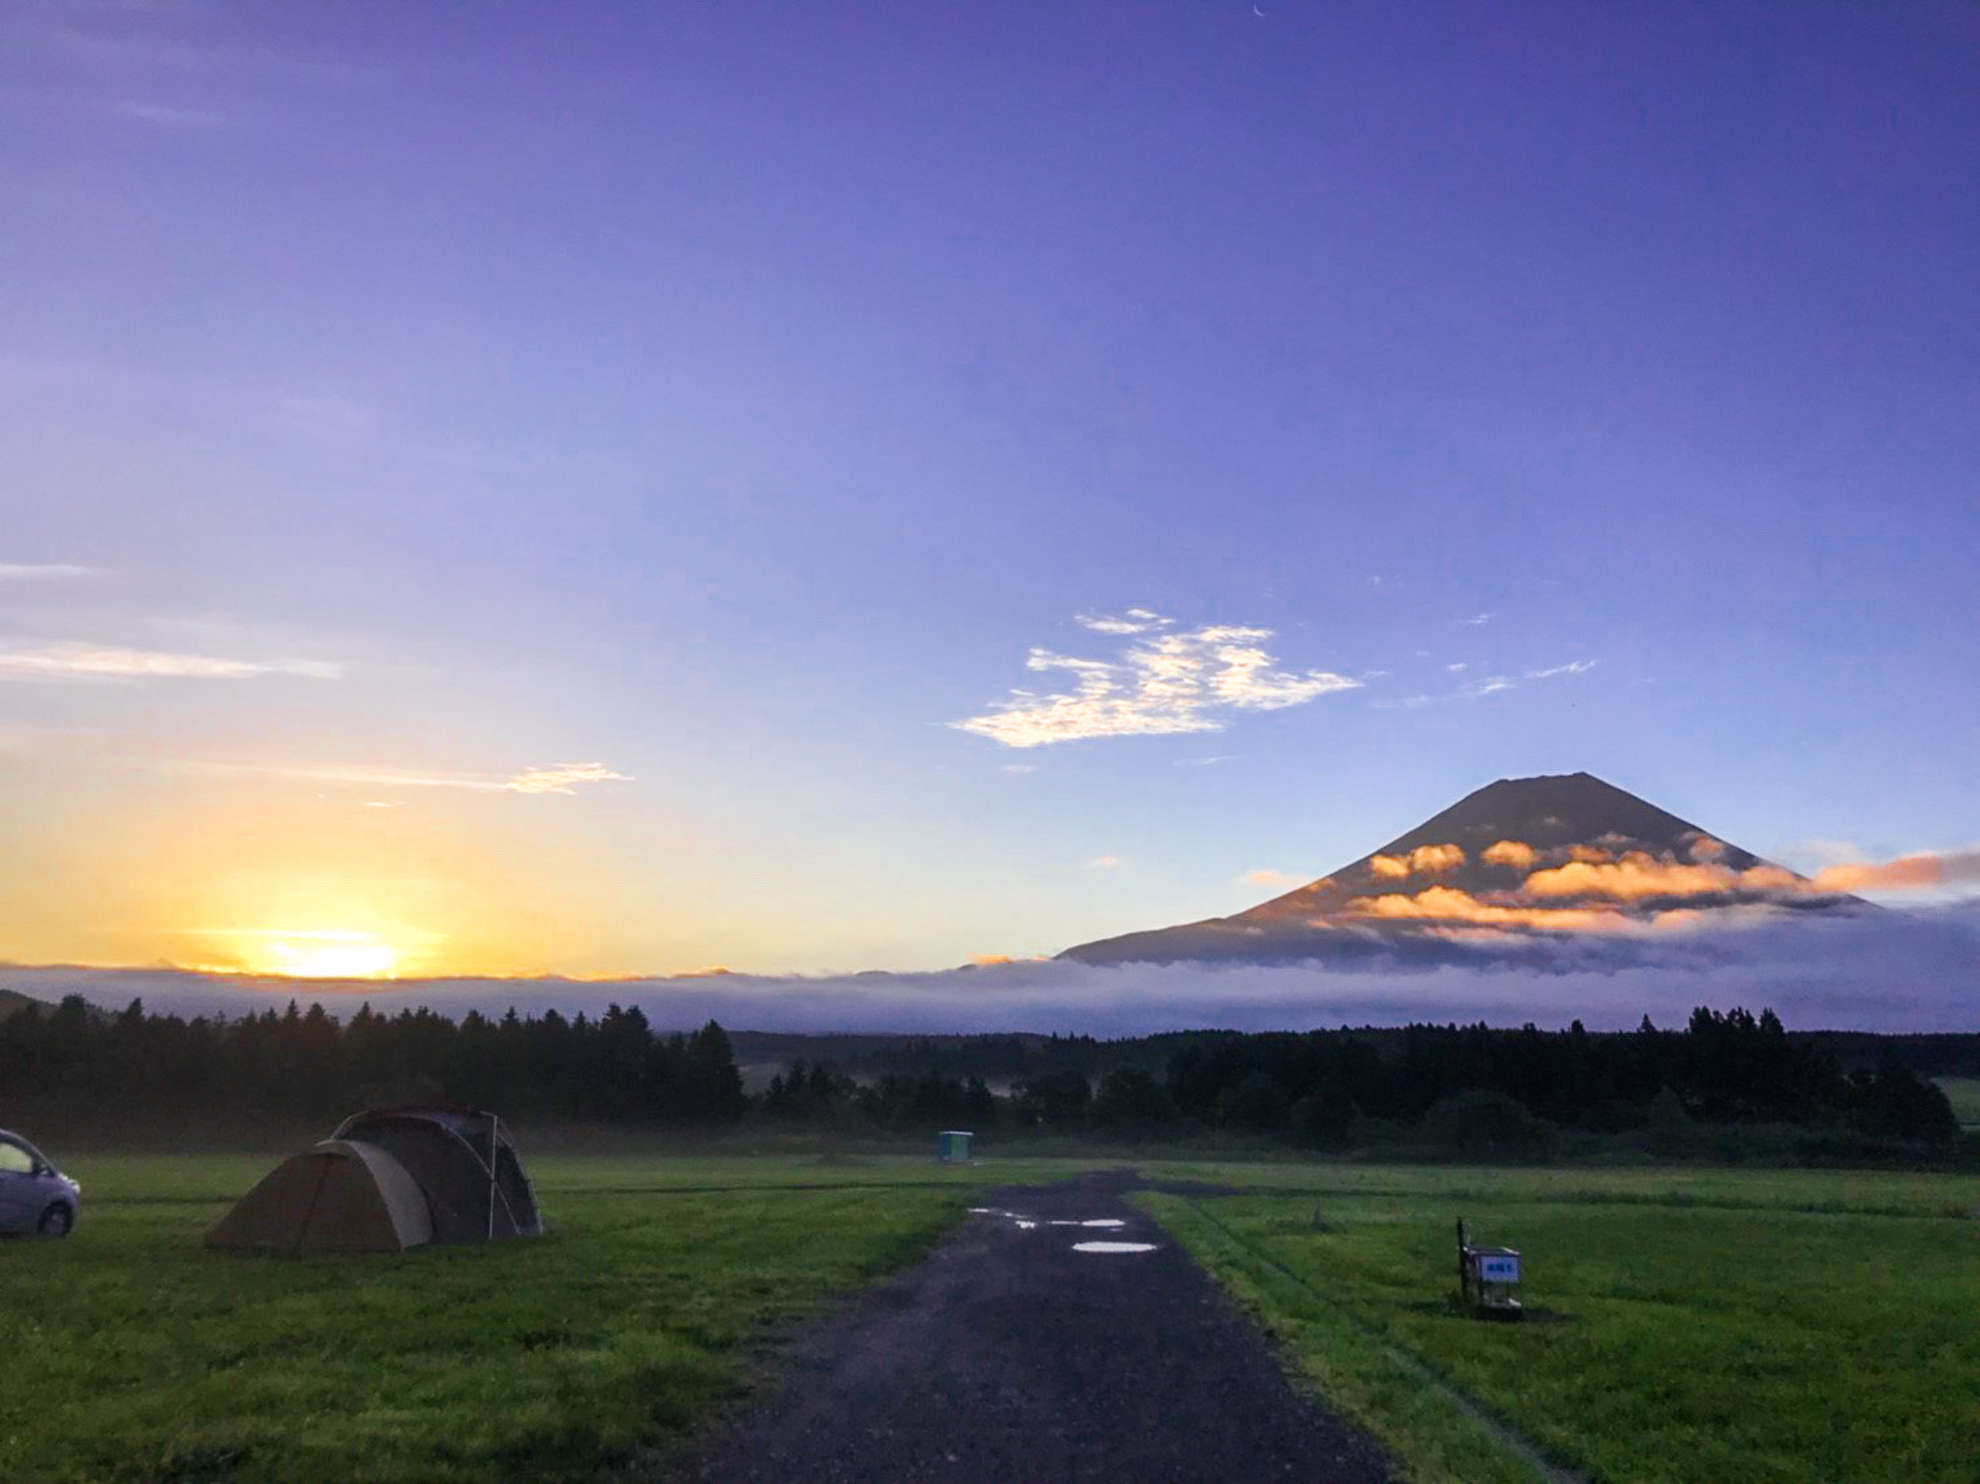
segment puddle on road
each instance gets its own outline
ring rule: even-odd
[[[1034,1231],[1042,1224],[1040,1220],[1006,1208],[972,1207],[967,1209],[970,1215],[989,1215],[1007,1220],[1020,1231]],[[1111,1241],[1088,1241],[1074,1244],[1074,1250],[1084,1252],[1138,1252],[1154,1250],[1154,1244]],[[1079,1220],[1064,1218],[1055,1218],[1043,1223],[1055,1227],[1119,1230],[1127,1225],[1126,1220],[1115,1218],[1098,1218]]]

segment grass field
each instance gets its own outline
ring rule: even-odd
[[[1051,1181],[1110,1160],[993,1158],[963,1169],[914,1158],[616,1156],[531,1160],[552,1233],[537,1241],[338,1260],[247,1257],[203,1251],[203,1231],[273,1163],[267,1156],[125,1156],[75,1162],[86,1189],[82,1224],[70,1240],[0,1245],[0,1480],[577,1478],[664,1475],[668,1450],[739,1391],[757,1343],[780,1324],[917,1257],[986,1185]],[[1149,1176],[1221,1184],[1235,1196],[1137,1196],[1276,1332],[1324,1395],[1386,1440],[1416,1478],[1481,1484],[1534,1476],[1516,1449],[1462,1409],[1469,1397],[1560,1461],[1606,1479],[1972,1479],[1980,1408],[1980,1182],[1968,1177],[1811,1171],[1451,1169],[1291,1163],[1142,1163]],[[1450,1316],[1452,1222],[1463,1214],[1478,1238],[1524,1249],[1527,1304],[1554,1312],[1555,1322],[1496,1327]]]
[[[1259,1192],[1215,1199],[1138,1197],[1287,1342],[1320,1388],[1389,1442],[1423,1480],[1529,1477],[1442,1402],[1420,1371],[1442,1378],[1538,1444],[1551,1459],[1608,1480],[1973,1480],[1980,1419],[1980,1186],[1971,1177],[1810,1172],[1510,1171],[1242,1165],[1179,1167],[1173,1173]],[[1454,1286],[1454,1220],[1464,1215],[1474,1240],[1520,1247],[1525,1257],[1525,1301],[1548,1322],[1492,1325],[1456,1316],[1444,1300]]]
[[[72,1165],[85,1187],[82,1223],[69,1240],[0,1245],[0,1478],[11,1480],[587,1477],[647,1461],[736,1390],[753,1335],[916,1257],[961,1211],[980,1176],[914,1159],[837,1164],[788,1160],[543,1159],[532,1166],[552,1231],[542,1240],[381,1256],[299,1260],[206,1252],[204,1231],[273,1164],[268,1157],[105,1157]]]
[[[1953,1108],[1955,1116],[1963,1127],[1980,1127],[1980,1078],[1942,1077],[1934,1080],[1947,1097]]]

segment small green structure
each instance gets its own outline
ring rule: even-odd
[[[949,1130],[938,1133],[937,1157],[940,1162],[965,1162],[969,1160],[973,1133],[969,1131]]]

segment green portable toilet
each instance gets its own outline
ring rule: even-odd
[[[938,1133],[938,1160],[945,1162],[966,1162],[970,1157],[970,1149],[973,1136],[971,1131],[950,1130]]]

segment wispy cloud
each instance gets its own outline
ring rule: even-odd
[[[1131,635],[1149,632],[1172,625],[1174,621],[1146,609],[1130,608],[1121,616],[1076,615],[1076,622],[1096,632],[1113,635]]]
[[[1599,663],[1594,659],[1579,659],[1561,665],[1526,671],[1516,676],[1503,674],[1489,676],[1466,687],[1461,693],[1466,698],[1474,699],[1506,691],[1524,683],[1585,674]]]
[[[238,121],[235,117],[212,109],[171,105],[143,99],[126,98],[108,101],[105,105],[107,111],[119,117],[168,128],[210,129],[233,127]]]
[[[28,643],[0,640],[0,679],[179,679],[228,680],[270,676],[296,676],[315,679],[338,679],[344,674],[342,665],[332,662],[298,659],[246,660],[197,654],[141,650],[79,642]]]
[[[77,579],[94,575],[94,569],[86,566],[61,563],[38,564],[0,563],[0,581],[40,581]]]
[[[1767,855],[1809,873],[1826,866],[1854,864],[1868,860],[1876,853],[1854,841],[1816,838],[1794,842],[1775,850],[1766,851]]]
[[[1479,627],[1486,625],[1491,621],[1494,616],[1491,612],[1482,612],[1475,615],[1461,619],[1457,621],[1460,626]]]
[[[1092,859],[1085,863],[1085,868],[1089,870],[1112,870],[1121,864],[1120,858],[1112,855],[1103,855]]]
[[[365,767],[288,767],[221,763],[185,762],[172,765],[180,771],[201,774],[279,777],[311,782],[354,785],[371,789],[414,788],[453,789],[484,793],[573,794],[579,785],[634,780],[597,762],[564,764],[523,770],[510,775],[466,773],[429,773]],[[388,801],[367,801],[367,807],[393,807]]]
[[[612,781],[631,781],[628,776],[609,769],[598,762],[574,764],[563,764],[545,768],[527,769],[508,778],[499,786],[505,791],[529,794],[572,794],[576,785]]]
[[[349,86],[374,83],[390,75],[383,67],[325,51],[286,46],[238,36],[201,33],[181,23],[167,31],[148,23],[147,7],[102,7],[95,16],[66,8],[65,23],[49,29],[45,41],[104,75],[186,82],[216,75],[231,82],[293,86],[303,82]],[[51,12],[63,14],[65,7],[48,7]]]
[[[1591,659],[1583,659],[1548,668],[1525,672],[1523,680],[1541,680],[1564,675],[1576,675],[1585,673],[1595,667],[1598,661]]]
[[[1274,710],[1301,704],[1333,692],[1358,688],[1360,681],[1328,671],[1274,671],[1275,658],[1262,646],[1272,629],[1218,624],[1184,632],[1156,632],[1170,621],[1143,610],[1132,610],[1122,619],[1083,617],[1079,621],[1097,632],[1140,636],[1116,661],[1094,660],[1034,647],[1025,663],[1034,673],[1065,672],[1075,678],[1076,690],[1040,695],[1020,688],[985,714],[948,724],[1018,749],[1089,738],[1223,731],[1227,712],[1243,710]]]

